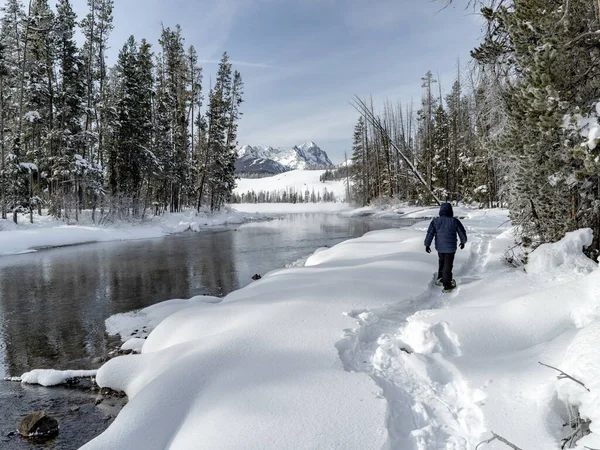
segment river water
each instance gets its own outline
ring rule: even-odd
[[[203,294],[223,296],[252,282],[252,276],[292,264],[306,257],[319,247],[330,246],[373,230],[410,225],[411,221],[388,221],[365,218],[348,218],[325,214],[291,214],[269,221],[257,222],[194,233],[186,233],[157,239],[82,245],[0,258],[0,377],[15,376],[36,368],[73,369],[95,369],[92,359],[106,354],[116,343],[105,334],[104,320],[114,314],[141,308],[172,298],[186,298]],[[0,448],[12,449],[47,448],[66,449],[77,448],[104,430],[118,411],[120,404],[115,401],[105,401],[98,406],[94,405],[95,394],[87,387],[47,388],[0,381]],[[11,435],[21,417],[35,410],[45,410],[59,420],[61,431],[56,439],[44,445],[33,444]]]

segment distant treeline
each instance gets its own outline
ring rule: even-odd
[[[333,169],[327,169],[323,175],[321,175],[320,180],[321,182],[332,181],[347,180],[349,176],[349,171],[347,166],[340,166]]]
[[[240,194],[234,193],[231,198],[231,203],[308,203],[335,202],[343,200],[336,198],[335,194],[325,188],[321,191],[309,190],[304,191],[290,187],[284,190],[265,191],[263,190],[257,192],[253,190]]]

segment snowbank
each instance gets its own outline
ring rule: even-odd
[[[190,230],[196,232],[208,227],[230,224],[236,224],[255,219],[260,219],[260,216],[225,208],[222,212],[212,214],[204,211],[199,213],[195,211],[151,217],[142,222],[119,222],[110,226],[96,226],[91,223],[91,219],[84,214],[80,225],[67,225],[63,222],[47,216],[35,216],[34,225],[22,219],[20,225],[16,225],[10,220],[0,220],[0,256],[32,252],[41,249],[87,243],[154,238]]]
[[[218,303],[223,300],[217,297],[200,295],[189,299],[174,299],[152,305],[141,310],[117,314],[109,317],[105,322],[106,331],[111,335],[119,335],[124,342],[134,335],[147,335],[161,322],[166,318],[176,312],[197,306],[198,304],[209,303]]]
[[[357,208],[343,213],[342,215],[349,217],[360,217],[369,216],[380,219],[393,219],[397,218],[408,219],[427,219],[439,216],[439,206],[416,206],[399,203],[395,203],[380,205],[375,205]],[[467,217],[475,211],[483,211],[461,206],[453,208],[455,217]],[[483,210],[494,214],[494,210]],[[505,214],[499,213],[506,218]],[[480,215],[476,214],[477,218]]]
[[[591,229],[582,229],[573,232],[567,233],[565,237],[557,243],[540,245],[530,256],[527,265],[527,272],[531,274],[566,273],[572,272],[586,274],[597,269],[597,264],[585,256],[581,251],[591,245],[593,240],[593,233]]]
[[[96,370],[68,370],[62,371],[50,369],[37,369],[26,373],[21,376],[20,379],[22,383],[31,384],[37,384],[43,386],[54,386],[67,383],[69,381],[78,378],[92,378],[96,376],[97,372]]]

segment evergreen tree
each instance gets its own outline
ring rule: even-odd
[[[69,0],[59,0],[57,7],[57,13],[56,26],[58,62],[59,67],[56,123],[58,128],[57,139],[57,153],[53,160],[53,169],[52,180],[55,184],[54,192],[58,194],[58,186],[62,186],[62,200],[66,209],[67,219],[69,216],[69,209],[75,204],[76,215],[81,206],[82,192],[81,182],[75,178],[77,155],[85,154],[85,139],[81,124],[81,118],[83,114],[85,86],[82,78],[83,66],[75,40],[76,18]],[[60,218],[60,205],[55,197],[53,209]]]
[[[598,176],[592,175],[574,183],[574,174],[582,164],[566,138],[563,123],[564,116],[579,110],[587,110],[595,99],[598,86],[598,60],[590,51],[596,44],[595,31],[599,28],[594,4],[580,0],[573,0],[565,11],[562,4],[551,5],[541,0],[519,0],[495,9],[485,9],[484,13],[494,30],[473,54],[481,63],[503,68],[505,73],[517,74],[504,92],[509,126],[501,142],[507,154],[512,158],[510,197],[511,218],[521,227],[525,242],[535,245],[559,239],[568,231],[581,226],[593,226],[600,232],[600,226],[593,204],[597,197]]]
[[[43,203],[57,217],[78,220],[81,209],[91,208],[94,221],[98,205],[102,216],[106,204],[114,214],[141,216],[152,201],[156,214],[167,210],[176,211],[209,200],[214,210],[219,208],[230,198],[234,185],[235,150],[243,91],[242,77],[225,58],[220,67],[206,113],[202,109],[202,73],[194,47],[185,50],[181,27],[164,28],[159,41],[161,52],[155,57],[147,40],[142,40],[140,46],[131,37],[122,50],[115,68],[106,67],[106,54],[112,23],[113,0],[87,0],[89,12],[79,24],[69,0],[59,0],[54,13],[46,0],[29,0],[27,12],[20,0],[5,0],[0,11],[0,207],[3,219],[11,210],[15,221],[19,211],[28,210],[32,219],[35,206],[40,214]],[[75,37],[78,24],[85,40],[79,49]]]
[[[352,164],[350,168],[350,174],[352,182],[353,194],[352,196],[356,199],[360,199],[363,205],[369,204],[370,199],[367,179],[366,164],[366,154],[364,146],[364,141],[365,125],[363,117],[361,115],[354,129],[352,152]]]
[[[451,200],[453,171],[450,144],[449,140],[450,134],[449,120],[447,114],[442,105],[435,109],[433,125],[431,132],[431,141],[433,158],[432,159],[432,186],[437,197],[446,201]]]

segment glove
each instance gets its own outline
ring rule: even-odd
[[[427,253],[431,253],[431,247],[429,246],[427,246],[425,250],[426,250]]]
[[[460,243],[459,247],[460,247],[461,250],[463,250],[465,246],[465,244],[464,243]]]

